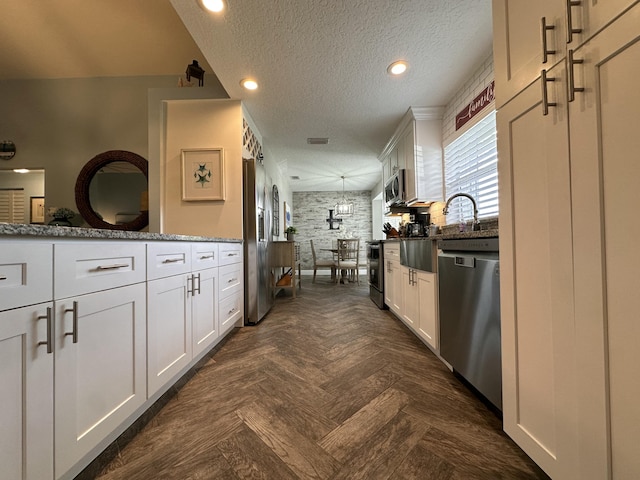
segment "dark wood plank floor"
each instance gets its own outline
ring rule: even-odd
[[[243,328],[226,341],[202,368],[128,444],[118,446],[118,454],[99,474],[100,480],[139,479],[422,479],[446,480],[547,479],[543,472],[502,432],[500,419],[479,400],[391,313],[379,310],[368,297],[368,286],[334,285],[320,277],[314,286],[306,276],[299,298],[279,297],[272,311],[258,326]]]

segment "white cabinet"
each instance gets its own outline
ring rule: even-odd
[[[191,274],[192,253],[190,244],[185,242],[150,242],[147,246],[147,267],[149,280],[147,284],[147,340],[148,396],[152,396],[163,388],[188,365],[192,358],[193,352],[191,312],[192,308],[191,299],[195,282]]]
[[[37,480],[53,478],[53,356],[52,352],[53,328],[52,303],[41,304],[0,312],[0,412],[0,424],[2,428],[0,439],[0,462],[3,478],[12,479]],[[51,279],[51,256],[47,263]]]
[[[104,440],[139,408],[146,401],[146,372],[145,343],[146,300],[144,280],[144,244],[131,242],[113,246],[113,251],[104,244],[72,242],[54,244],[55,286],[56,296],[54,304],[55,326],[54,354],[55,360],[55,478],[61,476]],[[132,280],[140,278],[142,282],[131,285],[119,286]],[[91,293],[84,293],[90,288],[109,288]],[[61,299],[62,294],[76,295]]]
[[[417,282],[419,313],[417,328],[417,334],[435,350],[439,350],[439,329],[437,299],[438,298],[437,287],[437,275],[431,272],[417,271]]]
[[[404,186],[404,201],[408,204],[422,202],[443,201],[444,192],[442,133],[442,108],[412,107],[403,118],[394,135],[386,145],[381,156],[383,163],[389,170],[383,177],[384,182],[400,168],[405,169]]]
[[[523,2],[519,0],[493,0],[494,59],[496,90],[496,106],[499,108],[539,77],[542,69],[548,69],[562,60],[570,49],[574,49],[599,31],[637,0],[622,0],[600,1],[583,0],[577,2],[566,0],[538,0],[534,2]]]
[[[633,368],[640,360],[636,345],[640,330],[635,320],[640,303],[635,286],[640,265],[634,241],[640,234],[638,222],[633,221],[640,198],[637,187],[640,169],[628,156],[640,148],[636,125],[640,101],[634,86],[640,73],[640,3],[635,2],[632,8],[570,54],[547,72],[548,115],[543,115],[541,78],[520,92],[498,111],[498,140],[501,205],[500,219],[501,293],[504,430],[554,479],[628,479],[640,477],[640,461],[635,453],[635,441],[640,433],[640,408],[635,400],[640,393],[640,381]],[[602,16],[589,4],[591,19],[601,23],[615,13],[614,3],[620,7],[631,2],[600,2]],[[527,7],[518,7],[511,8],[509,20],[525,21]],[[496,79],[507,74],[496,60]],[[581,63],[568,63],[569,56]],[[578,90],[571,92],[572,81]]]
[[[192,333],[192,345],[193,357],[196,357],[205,351],[215,342],[218,336],[218,244],[212,243],[198,243],[192,245],[192,282],[191,305]]]
[[[385,304],[395,313],[400,317],[402,314],[402,276],[400,262],[400,246],[399,242],[384,242],[383,247],[383,256],[385,264],[384,285]]]
[[[51,264],[53,247],[50,243],[32,241],[28,242],[0,241],[0,311],[53,300],[53,277]]]
[[[400,267],[402,282],[401,288],[403,298],[402,307],[402,318],[408,326],[415,330],[419,322],[419,317],[420,313],[419,308],[419,297],[417,277],[417,270],[404,266]]]
[[[439,347],[438,337],[437,306],[437,289],[436,274],[407,267],[401,265],[402,279],[401,287],[403,296],[402,320],[422,339],[436,351]]]
[[[244,269],[242,259],[242,244],[228,244],[222,243],[220,246],[220,258],[218,295],[219,301],[218,314],[220,335],[223,335],[239,324],[244,316]]]

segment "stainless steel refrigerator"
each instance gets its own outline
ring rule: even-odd
[[[243,209],[245,298],[245,325],[257,324],[267,313],[274,303],[274,298],[269,260],[269,247],[272,238],[271,219],[272,221],[271,188],[264,166],[259,163],[254,159],[243,159]]]

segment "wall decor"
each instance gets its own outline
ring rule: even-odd
[[[45,202],[45,198],[41,196],[31,196],[30,199],[30,224],[44,224],[45,214],[45,207],[44,209]]]
[[[202,201],[225,200],[224,163],[223,148],[207,148],[205,149],[181,149],[182,186],[182,200],[187,201]]]
[[[291,217],[291,212],[290,207],[286,202],[283,202],[284,208],[283,206],[284,216],[284,230],[286,231],[288,227],[292,226]]]

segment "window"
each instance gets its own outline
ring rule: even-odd
[[[468,193],[476,200],[479,218],[493,217],[498,215],[498,183],[496,129],[496,114],[494,110],[444,148],[445,162],[445,195],[447,199],[456,193]],[[447,220],[448,225],[463,220],[473,219],[473,210],[471,202],[462,197],[453,200],[450,205]]]
[[[0,189],[0,222],[9,223],[25,223],[24,189]]]

